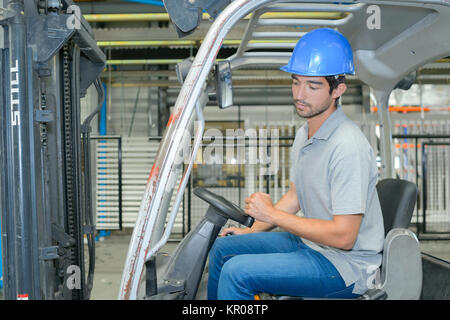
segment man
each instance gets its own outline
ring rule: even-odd
[[[245,212],[257,220],[251,228],[227,228],[220,234],[233,236],[218,238],[210,251],[209,264],[208,299],[252,299],[259,293],[313,297],[353,298],[365,292],[370,286],[381,260],[384,232],[381,210],[376,190],[377,168],[374,153],[362,132],[343,112],[337,101],[346,90],[343,74],[354,74],[352,50],[346,38],[333,29],[324,28],[312,31],[301,38],[295,48],[288,64],[280,69],[292,74],[292,91],[296,113],[308,121],[297,132],[291,152],[291,181],[289,190],[274,206],[269,195],[258,192],[245,199]],[[278,226],[287,232],[264,232]],[[295,215],[300,209],[304,217]]]

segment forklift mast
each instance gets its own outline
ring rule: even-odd
[[[106,65],[106,58],[94,40],[91,28],[81,16],[77,6],[70,0],[56,1],[26,0],[2,0],[0,16],[0,73],[1,77],[0,94],[2,105],[0,111],[1,217],[4,295],[5,299],[88,299],[92,285],[95,228],[90,201],[89,122],[94,114],[83,125],[80,116],[80,98],[84,96],[89,86],[95,83],[100,99],[104,98],[98,77]],[[88,239],[89,255],[89,271],[85,270],[84,236]]]

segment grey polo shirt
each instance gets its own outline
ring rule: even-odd
[[[341,275],[347,286],[355,283],[353,293],[362,294],[370,287],[382,259],[381,253],[384,240],[384,230],[382,214],[376,189],[377,175],[377,168],[375,155],[368,141],[357,125],[348,118],[340,106],[332,113],[312,137],[308,140],[308,124],[303,125],[297,132],[291,151],[291,179],[296,186],[300,207],[305,217],[328,220],[332,220],[333,215],[354,214],[363,214],[362,223],[354,247],[348,251],[312,242],[306,239],[302,239],[308,246],[321,253],[334,265]]]

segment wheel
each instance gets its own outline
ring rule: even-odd
[[[206,189],[201,187],[194,188],[194,194],[200,198],[205,201],[218,210],[219,214],[225,217],[233,220],[239,223],[248,227],[252,226],[254,222],[254,218],[245,214],[242,208],[229,201],[223,197],[212,192]]]

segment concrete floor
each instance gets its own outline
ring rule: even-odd
[[[94,284],[91,296],[91,300],[104,300],[117,299],[121,278],[123,268],[126,257],[128,246],[131,236],[131,232],[114,232],[109,236],[104,238],[104,240],[96,243],[96,264],[94,278]],[[430,254],[446,261],[450,261],[450,240],[421,240],[421,246],[422,252]],[[176,242],[170,242],[161,250],[168,253],[172,252],[178,243]]]
[[[120,283],[130,240],[131,238],[131,229],[130,231],[116,232],[112,232],[111,236],[105,237],[100,241],[96,241],[96,263],[94,275],[94,283],[91,295],[91,300],[106,300],[117,299],[119,291]],[[163,252],[172,253],[178,244],[179,242],[170,241],[160,250]]]
[[[450,262],[450,240],[441,240],[437,241],[433,240],[422,240],[420,241],[421,247],[421,251],[425,253],[429,254],[446,261]]]

